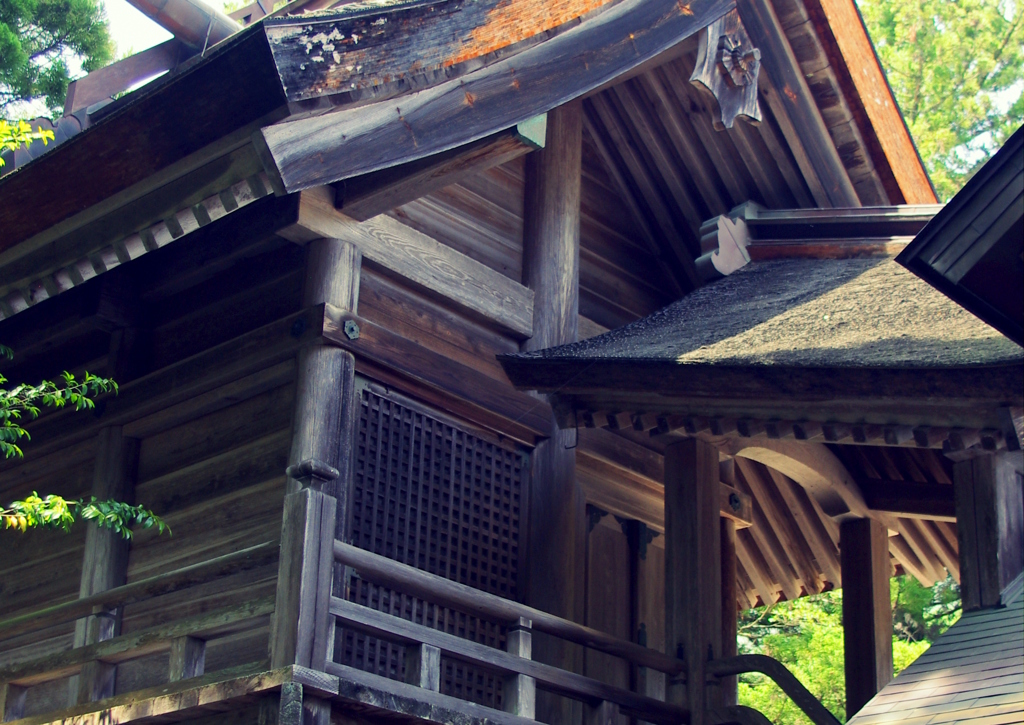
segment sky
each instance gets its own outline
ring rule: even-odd
[[[140,52],[171,38],[171,34],[144,15],[125,0],[103,0],[111,35],[116,45],[115,57],[118,58]],[[206,0],[207,4],[222,10],[225,0]]]

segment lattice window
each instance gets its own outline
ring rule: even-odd
[[[456,422],[378,386],[365,383],[359,391],[361,407],[357,432],[353,496],[351,504],[350,539],[355,545],[430,572],[514,600],[517,593],[518,556],[521,488],[525,470],[523,453],[487,433]],[[353,601],[494,647],[505,648],[504,632],[498,624],[481,620],[355,579],[348,595]],[[339,639],[339,662],[397,679],[403,678],[404,648],[348,631]],[[500,708],[501,683],[486,673],[454,662],[445,662],[442,691],[455,697]]]

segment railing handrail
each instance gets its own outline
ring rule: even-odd
[[[0,638],[5,639],[107,610],[148,599],[207,582],[226,573],[244,571],[270,561],[279,552],[279,541],[269,541],[235,552],[115,588],[93,595],[0,621]]]
[[[604,683],[589,677],[508,653],[504,651],[352,602],[332,596],[330,611],[340,625],[361,631],[376,637],[406,645],[428,645],[437,648],[443,655],[506,675],[524,675],[535,679],[538,688],[583,701],[608,701],[616,704],[627,714],[643,716],[644,720],[656,722],[677,723],[688,720],[689,711],[685,708]],[[329,672],[332,668],[330,663],[326,666]]]
[[[504,598],[450,580],[336,540],[334,544],[334,554],[336,561],[351,567],[363,578],[397,589],[402,593],[483,618],[511,624],[522,618],[531,620],[533,631],[547,634],[625,659],[629,662],[673,675],[680,675],[686,667],[682,661],[657,651]]]
[[[706,667],[709,674],[720,677],[756,672],[765,675],[774,681],[780,688],[815,725],[839,725],[839,721],[796,677],[787,667],[777,660],[766,655],[752,654],[719,659],[709,662]]]
[[[31,687],[78,673],[83,664],[95,660],[116,664],[167,650],[173,640],[188,636],[197,636],[202,639],[218,637],[236,631],[238,627],[226,631],[234,625],[271,614],[274,610],[274,595],[247,601],[240,605],[231,606],[121,635],[89,645],[16,662],[0,667],[0,683],[12,683],[22,687]]]

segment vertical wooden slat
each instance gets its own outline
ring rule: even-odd
[[[581,186],[582,112],[580,102],[573,102],[549,112],[545,148],[526,156],[523,283],[534,291],[534,336],[523,343],[523,350],[531,351],[577,340],[578,330],[580,202]],[[528,551],[546,553],[529,559],[526,575],[526,602],[530,605],[577,622],[582,620],[585,522],[584,498],[575,478],[575,454],[571,432],[560,430],[552,419],[549,439],[540,443],[532,453],[528,538]],[[537,637],[534,647],[535,659],[572,671],[580,671],[583,655],[579,648],[549,637]],[[538,718],[545,721],[567,721],[579,718],[578,709],[571,703],[546,695],[538,700]]]
[[[667,689],[667,700],[690,708],[692,725],[705,725],[707,708],[720,706],[718,688],[706,687],[705,664],[722,656],[722,582],[719,501],[719,455],[716,447],[697,438],[688,438],[667,446],[665,452],[665,498],[666,560],[665,564],[666,634],[667,645],[686,661],[688,673],[685,684],[672,683]]]
[[[204,640],[188,636],[175,638],[171,643],[169,662],[169,680],[173,682],[203,675],[205,667],[205,654],[206,644]]]
[[[981,455],[954,464],[954,480],[960,567],[961,593],[965,611],[999,605],[1002,590],[1024,567],[1024,514],[1022,510],[1022,460],[1020,451]]]
[[[138,441],[124,437],[119,425],[101,429],[98,438],[92,495],[101,500],[113,499],[130,503],[133,499],[134,479],[138,463]],[[85,597],[126,583],[129,541],[113,531],[90,525],[86,533],[85,553],[80,588],[80,597]],[[114,694],[116,666],[98,661],[91,661],[83,665],[80,675],[70,679],[71,702],[84,703],[109,697]],[[76,623],[75,646],[79,647],[109,639],[119,634],[121,613],[119,609],[80,620]]]
[[[439,648],[426,644],[421,644],[417,646],[412,645],[406,646],[405,677],[406,682],[422,688],[436,692],[440,691],[441,673],[441,661]]]
[[[840,547],[843,588],[843,614],[847,716],[852,717],[883,687],[892,679],[893,670],[892,647],[892,618],[890,605],[888,532],[884,525],[871,519],[852,519],[841,523],[840,530]]]
[[[536,711],[536,686],[534,678],[524,675],[512,675],[505,678],[503,686],[503,706],[505,711],[521,717],[534,718]],[[508,629],[506,649],[510,654],[527,659],[532,659],[532,621],[521,617],[516,624]]]
[[[735,521],[722,516],[720,524],[722,599],[722,657],[731,657],[737,655],[737,644],[738,582]],[[734,706],[738,704],[738,679],[735,675],[721,679],[722,706]]]
[[[27,688],[8,683],[0,684],[0,722],[5,722],[15,720],[21,718],[24,713],[24,709],[27,692]]]

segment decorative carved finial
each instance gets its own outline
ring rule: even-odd
[[[762,119],[757,98],[757,81],[760,64],[760,51],[754,48],[737,11],[734,9],[701,31],[697,63],[690,80],[711,92],[718,102],[720,117],[714,120],[715,129],[732,128],[736,116],[743,116],[755,124]]]

